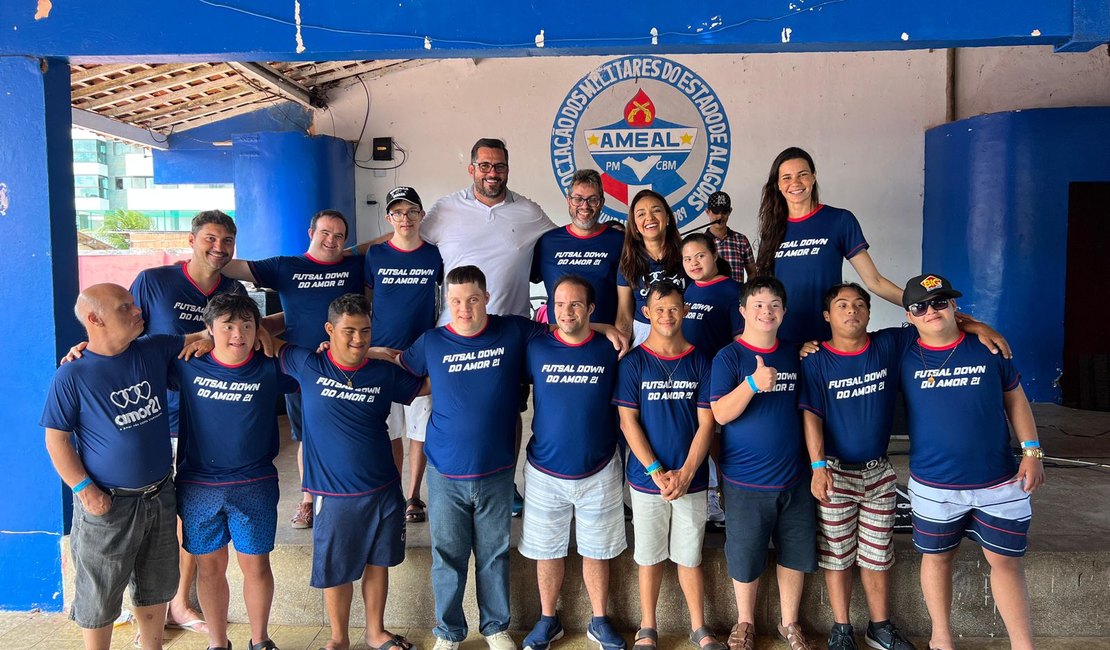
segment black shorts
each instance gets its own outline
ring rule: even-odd
[[[809,488],[809,482],[803,478],[792,487],[781,491],[759,491],[739,488],[727,481],[723,481],[726,523],[726,540],[725,549],[730,577],[739,582],[749,583],[759,578],[765,568],[769,541],[773,541],[778,565],[807,573],[813,573],[817,570],[815,502]]]

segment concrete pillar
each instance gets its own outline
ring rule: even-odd
[[[21,57],[0,57],[0,190],[0,336],[4,370],[0,375],[0,408],[4,421],[3,451],[0,455],[0,578],[0,610],[29,610],[62,611],[61,540],[67,517],[62,484],[48,459],[39,422],[46,394],[59,354],[83,335],[72,311],[78,284],[72,158],[69,66],[65,60]]]

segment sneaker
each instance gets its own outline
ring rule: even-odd
[[[485,637],[486,642],[490,650],[517,650],[517,645],[507,631],[502,631]]]
[[[626,647],[626,642],[624,638],[612,628],[611,624],[607,616],[602,616],[598,617],[593,617],[587,629],[587,636],[589,640],[598,644],[600,650],[624,650]]]
[[[841,624],[837,623],[832,626],[828,640],[828,648],[831,650],[858,650],[854,636],[854,630],[852,624]]]
[[[882,650],[916,650],[914,645],[904,637],[898,628],[890,620],[879,625],[869,622],[865,637],[865,641],[870,647]]]
[[[521,517],[524,506],[524,501],[523,497],[514,483],[514,492],[511,516],[515,518]]]
[[[564,630],[559,622],[557,617],[552,617],[542,616],[528,635],[523,642],[523,650],[548,650],[552,642],[564,637]]]
[[[313,510],[313,504],[310,502],[301,502],[297,507],[291,521],[292,528],[297,529],[303,529],[312,528],[314,515]]]
[[[433,650],[458,650],[460,646],[460,642],[448,640],[444,638],[436,637],[436,641],[433,647]]]
[[[725,514],[720,504],[720,494],[715,490],[711,489],[708,493],[707,516],[707,521],[713,523],[724,523],[725,519]]]

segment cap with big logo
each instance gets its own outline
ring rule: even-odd
[[[928,300],[932,298],[956,298],[961,297],[962,293],[954,289],[949,281],[942,276],[934,274],[923,274],[910,279],[905,286],[902,299],[903,308],[909,309],[910,305]]]
[[[423,209],[421,200],[418,194],[413,188],[406,186],[399,186],[389,191],[387,195],[386,208],[387,212],[392,207],[395,202],[402,200],[407,201],[415,205],[422,210]]]
[[[722,191],[716,191],[709,195],[707,202],[707,210],[718,213],[731,211],[731,200],[729,195]]]

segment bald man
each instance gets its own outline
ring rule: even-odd
[[[71,616],[81,628],[85,650],[109,650],[113,622],[120,614],[124,587],[131,583],[131,596],[144,650],[161,649],[167,604],[176,593],[178,578],[178,545],[176,533],[176,500],[171,477],[172,463],[166,397],[168,367],[184,348],[203,334],[141,336],[145,324],[130,292],[115,284],[97,284],[80,293],[74,310],[88,334],[88,345],[80,361],[63,365],[53,377],[40,425],[46,429],[46,446],[57,473],[74,492],[71,549],[77,577]]]

